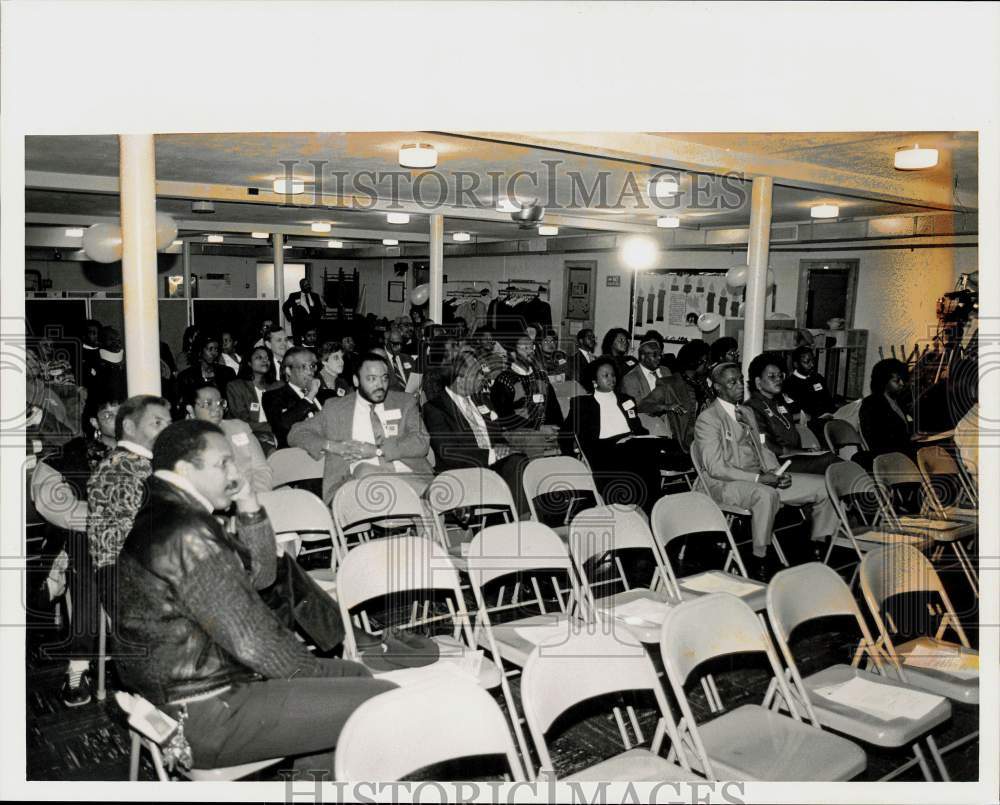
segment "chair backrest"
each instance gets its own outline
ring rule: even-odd
[[[934,505],[942,512],[947,504],[960,502],[964,493],[970,506],[978,507],[978,502],[973,484],[964,469],[947,449],[939,445],[919,448],[917,455],[917,464],[925,483],[925,487]],[[954,479],[954,487],[942,483],[941,478]]]
[[[853,616],[865,627],[857,603],[848,586],[836,571],[819,561],[805,564],[783,569],[774,576],[768,586],[766,596],[769,619],[773,632],[782,640],[787,641],[797,626],[814,619],[833,616]]]
[[[565,494],[575,491],[590,491],[599,505],[603,503],[590,470],[580,460],[567,456],[552,456],[533,459],[525,467],[522,479],[522,485],[534,520],[540,520],[534,502],[537,497],[546,494]]]
[[[330,511],[320,498],[307,490],[299,489],[279,489],[257,494],[258,500],[267,513],[275,534],[311,532],[325,532],[330,534],[331,538],[335,538],[335,529]]]
[[[828,447],[833,453],[838,454],[841,448],[850,446],[859,447],[863,446],[863,440],[858,430],[849,422],[843,419],[831,418],[824,425],[824,434]]]
[[[844,528],[853,533],[848,513],[849,506],[862,515],[862,519],[869,525],[873,525],[881,502],[880,493],[873,479],[860,465],[849,461],[834,463],[827,467],[825,474],[827,493]]]
[[[278,449],[270,455],[267,460],[273,475],[273,489],[291,483],[305,480],[322,479],[324,470],[324,460],[313,460],[306,451],[297,447]]]
[[[510,490],[505,481],[495,472],[486,468],[466,468],[443,472],[435,477],[425,493],[425,498],[432,512],[440,514],[459,508],[485,508],[507,510],[512,521],[517,519],[516,505]]]
[[[799,435],[801,445],[803,449],[820,449],[822,446],[819,440],[813,431],[808,426],[801,424],[796,424],[796,430]]]
[[[896,452],[877,455],[873,461],[873,474],[877,482],[888,488],[898,484],[923,484],[923,478],[916,464],[905,454]]]
[[[724,515],[712,498],[702,492],[685,492],[661,497],[654,505],[651,516],[652,532],[660,544],[665,547],[674,539],[694,533],[707,532],[721,532],[729,535],[729,528]]]
[[[707,479],[699,446],[696,441],[692,441],[689,450],[690,457],[697,476],[696,486],[701,490],[708,490]]]
[[[676,727],[652,661],[638,640],[625,632],[610,633],[577,628],[572,630],[567,638],[533,648],[523,670],[521,680],[521,698],[526,720],[543,769],[552,769],[552,763],[544,736],[559,716],[575,705],[603,695],[634,690],[651,690],[660,709],[661,721],[653,741],[652,751],[657,754],[665,727],[674,745],[678,742]]]
[[[510,573],[544,570],[564,570],[575,580],[571,559],[566,545],[554,531],[543,524],[531,521],[520,521],[514,523],[490,526],[480,531],[472,540],[467,557],[469,575],[474,587],[481,589],[485,584]]]
[[[387,474],[368,476],[347,481],[338,488],[332,503],[333,520],[343,545],[347,547],[349,535],[370,531],[371,526],[386,521],[410,520],[419,526],[427,534],[440,539],[435,522],[413,487],[398,475]]]
[[[350,715],[340,734],[334,758],[335,776],[338,781],[398,780],[420,769],[451,760],[474,756],[501,755],[505,757],[514,781],[524,781],[524,773],[504,715],[493,698],[473,681],[467,681],[451,674],[440,674],[424,683],[418,683],[386,692],[367,700]]]

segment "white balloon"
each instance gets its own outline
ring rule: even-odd
[[[90,226],[84,233],[83,242],[84,251],[90,259],[100,263],[112,263],[122,259],[122,233],[119,224],[101,223]]]
[[[726,281],[727,285],[733,288],[743,288],[747,283],[747,276],[748,270],[746,266],[736,266],[728,270],[726,276]]]
[[[721,323],[721,319],[716,313],[702,313],[697,320],[697,325],[700,330],[705,333],[710,332],[718,328]]]
[[[172,217],[165,213],[156,212],[156,247],[157,251],[161,251],[167,248],[177,236],[178,229],[176,223]]]
[[[780,312],[774,312],[767,316],[768,319],[777,320],[791,320],[792,316],[786,313]]]
[[[426,303],[429,298],[429,286],[427,283],[416,286],[411,293],[411,301],[413,305],[420,306]]]

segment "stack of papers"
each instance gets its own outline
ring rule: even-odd
[[[639,598],[616,606],[612,604],[598,607],[598,611],[602,613],[623,621],[630,625],[640,625],[644,624],[661,625],[670,608],[669,604],[648,598]]]
[[[760,592],[761,587],[725,574],[706,573],[706,574],[687,579],[680,580],[680,586],[688,590],[707,594],[711,593],[724,592],[740,597]]]
[[[535,645],[551,641],[567,639],[570,635],[570,630],[568,622],[564,622],[551,624],[547,623],[513,627],[516,634],[522,639]]]
[[[972,679],[979,677],[979,654],[964,653],[955,648],[944,646],[931,646],[919,644],[904,657],[904,665],[940,671],[964,679]]]
[[[891,721],[898,718],[918,720],[926,716],[942,701],[942,697],[914,690],[882,684],[862,678],[856,677],[846,682],[814,690],[815,694],[834,702],[863,711],[882,721]]]

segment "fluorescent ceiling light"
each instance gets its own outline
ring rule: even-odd
[[[283,250],[289,250],[293,248],[291,244],[284,244],[283,246]]]
[[[338,240],[330,240],[326,242],[328,248],[334,248],[338,249],[343,247],[343,242]]]
[[[667,176],[660,176],[648,182],[648,192],[650,197],[659,198],[670,197],[679,193],[680,190],[678,181],[675,177]]]
[[[827,204],[822,204],[811,207],[810,211],[811,217],[820,219],[835,218],[839,216],[839,208],[837,205]]]
[[[659,255],[659,248],[655,241],[650,238],[641,236],[629,236],[623,243],[621,251],[621,257],[626,266],[634,270],[643,270],[653,267]]]
[[[251,232],[251,237],[255,239],[266,239],[269,237],[269,233],[265,232]]]
[[[457,232],[453,234],[453,240],[457,242],[467,242],[471,240],[471,235],[467,232]]]
[[[210,243],[221,243],[225,241],[223,235],[215,234],[210,234],[206,236],[206,241]]]
[[[300,194],[304,192],[305,181],[296,179],[288,180],[284,178],[274,179],[273,186],[274,192],[279,194],[290,195]]]
[[[521,208],[519,204],[506,198],[498,200],[496,207],[497,211],[510,213],[519,211]]]
[[[326,222],[312,222],[311,225],[311,231],[318,233],[327,233],[331,231],[331,224]]]
[[[919,170],[935,167],[938,162],[938,150],[931,148],[921,148],[918,144],[911,147],[903,147],[895,150],[894,167],[899,170]]]
[[[171,241],[171,246],[178,247],[176,246],[181,246],[183,245],[183,241],[179,239]]]
[[[399,241],[396,239],[387,239],[382,239],[382,244],[385,246],[395,246],[399,244]]]
[[[66,237],[83,237],[85,231],[81,228],[67,228],[64,233]]]
[[[550,236],[557,235],[560,229],[556,226],[550,225],[540,225],[537,230],[539,235]]]
[[[678,228],[680,224],[680,220],[678,217],[670,216],[657,217],[657,226],[660,228]]]
[[[408,224],[410,220],[410,215],[407,213],[391,212],[386,215],[387,222],[390,224]]]
[[[437,152],[433,145],[423,143],[419,144],[405,144],[399,148],[398,159],[400,166],[406,168],[425,169],[434,168],[437,164]]]

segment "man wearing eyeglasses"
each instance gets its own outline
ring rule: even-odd
[[[279,449],[288,447],[287,436],[293,425],[319,413],[326,399],[335,394],[332,390],[322,388],[321,380],[316,376],[317,358],[311,350],[294,346],[286,352],[282,360],[282,369],[285,382],[283,386],[264,393],[262,400],[266,417],[276,438]]]
[[[404,348],[407,338],[401,329],[394,327],[386,335],[386,350],[389,361],[390,373],[389,380],[389,391],[405,391],[409,388],[411,389],[419,388],[420,372],[416,359],[411,355],[405,353]],[[410,379],[415,373],[418,378]]]

